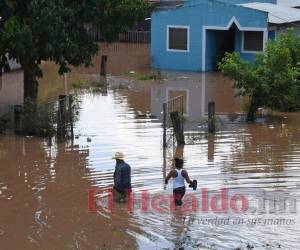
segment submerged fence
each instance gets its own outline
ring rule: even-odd
[[[73,124],[76,118],[78,107],[77,101],[75,100],[73,95],[60,95],[57,101],[50,102],[38,104],[33,101],[29,99],[26,99],[23,106],[18,105],[14,106],[14,129],[16,134],[25,135],[29,135],[43,137],[50,137],[56,136],[59,141],[62,141],[66,139],[73,139],[74,135],[73,128]]]
[[[186,100],[184,96],[179,96],[174,98],[173,98],[168,101],[168,113],[177,112],[184,114],[186,112],[185,109],[185,104]]]
[[[166,148],[168,143],[167,142],[167,130],[169,121],[170,121],[172,125],[170,126],[173,128],[173,132],[176,138],[177,142],[179,146],[185,144],[184,135],[183,120],[183,116],[185,112],[184,107],[185,109],[185,101],[186,101],[184,96],[179,96],[171,99],[166,103],[163,104],[163,147]]]
[[[184,96],[179,96],[169,100],[169,101],[163,104],[163,147],[166,148],[168,147],[167,138],[167,133],[168,127],[172,127],[173,131],[172,136],[176,138],[177,144],[179,146],[185,145],[184,126],[185,118],[186,120],[185,114],[187,114],[186,99]],[[204,123],[208,125],[208,133],[212,134],[216,134],[216,123],[215,106],[215,102],[208,102],[208,120]]]

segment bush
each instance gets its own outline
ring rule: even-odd
[[[45,137],[51,137],[56,134],[57,115],[55,103],[51,104],[52,103],[46,104],[42,104],[38,105],[29,98],[26,98],[24,104],[22,111],[22,130],[23,134],[28,135],[38,136]]]
[[[256,112],[259,107],[266,107],[274,110],[287,111],[294,111],[300,109],[300,37],[291,29],[288,33],[280,35],[277,40],[268,42],[267,47],[264,53],[258,54],[254,63],[243,60],[238,53],[227,53],[219,64],[219,68],[221,72],[235,81],[235,87],[241,90],[241,94],[250,97],[250,104],[247,117],[249,121],[253,121],[255,117]]]
[[[10,119],[8,114],[5,114],[1,116],[0,119],[0,134],[4,132],[6,130],[9,123]]]

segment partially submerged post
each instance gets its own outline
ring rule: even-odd
[[[65,95],[68,95],[68,77],[67,73],[64,73],[64,85]]]
[[[166,136],[167,128],[167,103],[163,103],[163,147],[166,148],[167,146],[167,134]]]
[[[100,77],[102,76],[106,76],[107,74],[107,61],[108,57],[106,55],[102,55],[101,60],[101,66]]]
[[[215,126],[215,102],[209,102],[208,105],[208,132],[214,134],[216,129]]]
[[[184,131],[183,124],[183,118],[181,117],[180,116],[178,111],[174,111],[176,112],[171,112],[170,115],[173,126],[174,133],[177,141],[177,144],[178,146],[185,145]]]
[[[71,133],[71,140],[73,140],[74,136],[73,120],[73,96],[71,95],[69,95],[68,101],[69,99],[68,106],[69,118]]]
[[[163,180],[165,180],[167,176],[167,149],[165,146],[163,149]]]
[[[213,162],[214,161],[215,147],[215,135],[213,134],[209,134],[207,139],[208,145],[208,160],[209,162]]]
[[[59,140],[63,140],[65,139],[66,129],[66,95],[59,95],[58,115],[57,133],[58,138]]]
[[[22,134],[23,131],[22,126],[22,106],[20,105],[15,105],[14,108],[14,116],[15,130],[15,134]]]

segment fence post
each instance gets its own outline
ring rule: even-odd
[[[15,130],[15,134],[21,134],[22,132],[22,106],[20,105],[15,105],[14,108],[14,116]]]
[[[180,146],[185,145],[184,131],[183,124],[182,116],[181,118],[178,111],[174,111],[176,112],[171,112],[171,114],[170,114],[172,122],[175,135],[177,141],[177,145]]]
[[[166,134],[167,130],[167,103],[163,103],[163,147],[166,148],[167,146],[167,132]]]
[[[208,105],[208,132],[214,134],[216,129],[215,126],[215,102],[209,102]]]
[[[167,149],[165,146],[163,149],[163,182],[164,182],[167,176]],[[166,187],[164,184],[164,189],[166,189]]]
[[[63,140],[65,138],[66,128],[65,129],[66,122],[66,116],[65,118],[66,112],[66,95],[59,95],[58,115],[58,129],[57,127],[58,138],[59,140]]]
[[[70,94],[68,99],[69,99],[68,105],[69,107],[68,106],[69,112],[69,119],[71,131],[71,138],[73,141],[74,135],[73,120],[73,96],[71,95]]]
[[[106,76],[107,72],[107,61],[108,57],[106,55],[102,55],[101,60],[101,67],[100,76]]]
[[[213,134],[209,134],[207,139],[208,145],[208,160],[209,162],[213,162],[214,161],[215,145],[215,135]]]

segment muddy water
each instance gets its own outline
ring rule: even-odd
[[[229,82],[215,74],[202,75],[181,73],[164,73],[166,81],[159,83],[149,81],[136,83],[121,77],[109,76],[107,94],[79,91],[80,109],[79,119],[75,126],[75,142],[59,144],[34,138],[27,138],[4,135],[0,136],[0,249],[180,249],[252,249],[298,249],[300,245],[299,209],[294,209],[292,200],[299,199],[300,167],[300,114],[278,114],[265,118],[261,118],[254,124],[245,124],[240,101],[235,96]],[[201,188],[208,188],[209,199],[223,188],[229,188],[229,198],[236,194],[243,194],[249,202],[249,210],[237,215],[230,206],[227,212],[205,211],[189,212],[178,210],[159,211],[148,202],[148,212],[141,211],[138,200],[130,213],[125,204],[114,204],[112,213],[106,209],[107,188],[112,186],[114,166],[111,156],[118,150],[124,151],[132,169],[132,181],[135,198],[139,199],[143,191],[147,191],[150,199],[159,194],[167,196],[172,193],[171,184],[164,191],[163,178],[172,167],[172,159],[175,154],[183,154],[186,168],[192,178],[198,180],[199,191],[186,190],[195,196],[203,206]],[[162,151],[161,104],[176,92],[187,94],[187,145],[182,149],[175,149],[170,136],[168,150]],[[41,83],[40,99],[53,99],[66,91],[62,77],[57,76],[55,67],[47,62],[43,66],[46,73]],[[142,71],[147,72],[147,59],[139,54],[130,53],[129,45],[118,44],[118,48],[123,52],[122,60],[129,61],[117,70],[116,61],[112,62],[116,71],[112,74],[119,75],[125,71],[136,70],[137,63]],[[218,133],[214,136],[208,136],[202,123],[206,114],[206,103],[215,99],[218,116]],[[279,214],[268,210],[269,202],[265,202],[267,208],[262,209],[260,200],[273,195],[287,199],[286,209]],[[87,189],[99,188],[102,192],[96,205],[105,207],[96,213],[89,213]],[[78,70],[69,76],[68,92],[74,80],[97,78],[98,72],[96,66],[86,71]],[[117,52],[104,47],[103,53],[117,57]],[[276,225],[276,219],[286,220],[284,225]],[[216,219],[214,223],[205,223],[205,219]],[[188,210],[191,206],[189,198],[185,203]],[[153,114],[152,118],[143,117],[145,113]],[[264,225],[263,219],[269,219],[269,225]],[[161,206],[165,209],[169,207],[167,202]],[[221,222],[230,219],[230,225]],[[275,225],[270,225],[271,219]],[[146,51],[145,46],[140,49]]]

